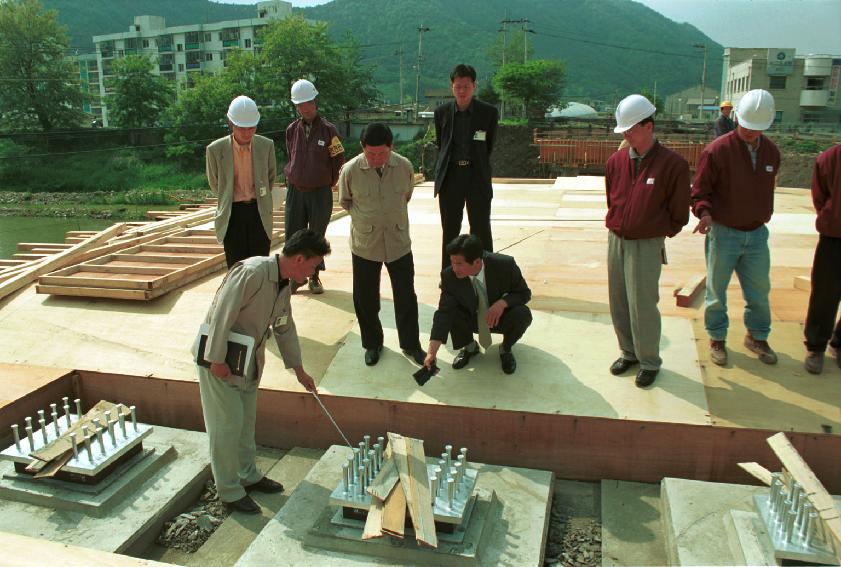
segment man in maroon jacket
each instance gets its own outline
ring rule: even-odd
[[[775,144],[761,133],[770,127],[775,117],[774,98],[766,91],[759,89],[747,92],[737,104],[738,125],[734,131],[717,138],[705,148],[700,158],[691,193],[694,213],[700,220],[694,231],[706,235],[705,245],[707,269],[705,304],[705,326],[710,338],[710,356],[713,363],[724,366],[727,362],[725,343],[729,322],[727,311],[727,288],[734,270],[739,278],[745,302],[744,323],[748,331],[743,344],[766,364],[776,364],[777,356],[767,342],[771,324],[769,300],[770,284],[770,259],[767,223],[772,216],[775,182],[780,162],[780,154]]]
[[[617,125],[614,131],[623,135],[629,146],[614,153],[607,162],[605,175],[608,210],[605,223],[608,229],[608,276],[610,312],[622,355],[610,367],[611,374],[620,375],[639,362],[640,367],[635,382],[638,387],[645,387],[653,383],[662,363],[659,353],[661,322],[658,308],[660,267],[666,263],[665,237],[674,237],[689,220],[689,166],[682,157],[660,144],[654,137],[653,115],[657,109],[644,96],[634,94],[622,100],[616,110]]]
[[[824,353],[828,343],[839,367],[841,367],[841,318],[833,328],[841,297],[841,145],[837,145],[819,155],[814,166],[811,189],[814,205],[817,212],[816,228],[820,235],[815,254],[811,277],[811,292],[805,328],[805,344],[808,350],[804,368],[811,373],[818,374],[823,370]]]
[[[286,149],[289,161],[284,169],[287,185],[285,208],[285,234],[287,240],[299,230],[308,228],[323,236],[331,217],[333,204],[333,188],[337,184],[340,170],[345,160],[344,150],[336,126],[319,116],[316,99],[318,92],[312,82],[301,78],[291,86],[291,99],[300,117],[287,127],[285,135]],[[315,294],[323,293],[323,287],[318,273],[326,268],[322,262],[308,282],[310,291]],[[293,291],[298,285],[293,283]]]

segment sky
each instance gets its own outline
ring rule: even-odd
[[[675,21],[690,23],[724,47],[750,47],[795,48],[798,55],[818,54],[841,55],[841,0],[636,0]],[[324,4],[328,0],[290,0],[295,8]],[[225,3],[254,4],[256,0],[225,0]]]

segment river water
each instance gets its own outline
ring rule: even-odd
[[[73,230],[101,230],[112,225],[114,221],[100,219],[76,218],[27,217],[0,216],[0,258],[10,258],[17,250],[17,242],[63,243],[65,232]]]

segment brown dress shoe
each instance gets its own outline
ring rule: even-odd
[[[778,359],[777,354],[772,350],[767,341],[754,339],[749,333],[745,338],[744,344],[746,348],[758,355],[760,361],[769,365],[773,365],[777,363]]]
[[[244,487],[247,492],[254,491],[266,493],[278,493],[283,492],[284,488],[282,484],[264,476],[264,477],[255,483]]]
[[[726,366],[728,358],[724,340],[710,340],[710,357],[713,363],[720,366]]]
[[[225,503],[227,507],[233,510],[242,512],[248,514],[261,514],[261,508],[250,496],[246,495],[237,501]]]

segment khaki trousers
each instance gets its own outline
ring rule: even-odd
[[[659,353],[661,333],[661,318],[657,304],[659,300],[659,279],[665,255],[664,246],[664,237],[634,240],[626,240],[610,232],[608,243],[608,278],[610,313],[623,358],[633,361],[638,360],[642,369],[658,370],[662,363]]]
[[[211,467],[220,499],[225,502],[234,502],[246,495],[245,486],[256,483],[264,476],[255,466],[256,446],[255,438],[257,381],[249,379],[244,390],[214,377],[206,368],[197,366],[204,423],[209,440]]]

